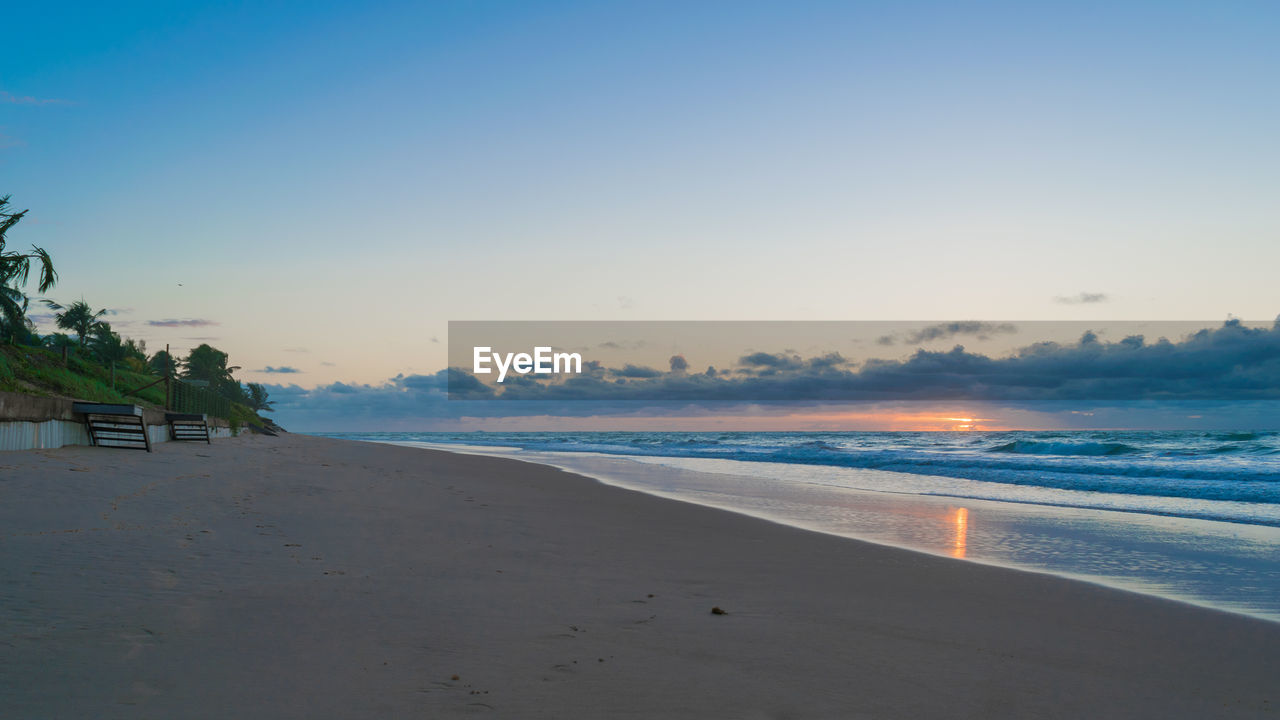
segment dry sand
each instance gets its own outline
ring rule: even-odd
[[[1276,717],[1280,712],[1280,625],[1052,577],[989,567],[827,536],[610,487],[549,468],[506,460],[289,435],[158,446],[156,453],[80,448],[0,454],[0,718],[424,718],[460,716],[595,718],[1133,718]]]

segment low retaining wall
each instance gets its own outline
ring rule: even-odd
[[[72,410],[74,400],[40,397],[18,393],[0,392],[0,451],[56,448],[68,445],[90,445],[90,439],[82,416]],[[169,429],[162,410],[143,409],[143,417],[151,444],[170,441]],[[232,435],[229,425],[219,418],[209,418],[211,438],[226,438]]]

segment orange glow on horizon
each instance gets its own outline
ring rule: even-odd
[[[931,411],[910,412],[904,411],[885,412],[795,413],[773,419],[781,426],[797,429],[836,430],[928,431],[1001,431],[1015,429],[999,423],[996,419],[953,415]]]
[[[982,418],[954,409],[916,411],[898,410],[790,412],[782,414],[689,415],[685,416],[592,416],[578,417],[532,416],[500,418],[462,418],[451,429],[566,431],[592,430],[611,431],[653,431],[660,430],[681,432],[716,431],[768,432],[773,431],[809,431],[830,432],[853,431],[965,432],[972,431],[1004,431],[1017,429],[992,418]]]

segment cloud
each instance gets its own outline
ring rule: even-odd
[[[994,323],[974,321],[962,321],[937,324],[922,329],[909,334],[906,338],[906,342],[911,343],[927,342],[942,339],[949,339],[959,335],[972,335],[983,341],[994,334],[1009,334],[1017,332],[1016,326],[1008,323]]]
[[[308,353],[311,351],[304,347],[289,347],[287,348],[283,348],[283,352],[298,353]]]
[[[293,421],[314,430],[365,427],[443,428],[466,418],[536,418],[647,415],[689,417],[744,408],[832,406],[842,404],[924,403],[927,407],[951,402],[1059,412],[1061,416],[1136,425],[1152,413],[1201,414],[1205,407],[1218,409],[1218,417],[1264,425],[1280,418],[1280,323],[1269,328],[1248,328],[1234,320],[1175,340],[1134,336],[1108,343],[1090,332],[1074,343],[1035,343],[999,359],[956,347],[946,351],[919,350],[906,359],[869,361],[856,368],[835,353],[804,359],[785,353],[748,355],[771,373],[664,372],[642,367],[629,378],[603,371],[544,382],[530,375],[496,390],[458,367],[428,375],[401,375],[376,385],[334,383],[307,390],[295,386],[269,386],[283,425]],[[1106,408],[1127,408],[1122,415],[1107,414]]]
[[[662,376],[662,372],[656,369],[643,366],[638,366],[631,364],[626,364],[623,368],[610,370],[614,375],[624,378],[656,378]]]
[[[17,96],[5,91],[0,90],[0,103],[20,105],[33,105],[37,106],[52,105],[68,105],[75,104],[70,101],[61,99],[45,98],[38,98],[31,96]]]
[[[221,324],[219,322],[203,319],[166,319],[162,320],[152,320],[146,321],[147,325],[155,327],[198,327],[217,326]]]
[[[289,366],[281,366],[277,367],[267,366],[261,369],[256,372],[283,374],[292,374],[301,373],[302,371],[296,368]]]
[[[1162,338],[1151,344],[1138,335],[1107,343],[1088,331],[1075,344],[1039,343],[1027,346],[1008,357],[996,358],[968,351],[960,344],[948,351],[919,350],[904,360],[871,360],[856,369],[836,353],[807,359],[794,354],[755,352],[739,360],[747,371],[734,376],[678,373],[628,366],[613,374],[632,380],[622,383],[604,378],[573,376],[557,384],[532,380],[495,396],[504,399],[539,400],[592,400],[706,402],[952,400],[1033,402],[1075,400],[1280,399],[1280,326],[1254,330],[1233,319],[1215,330],[1202,330],[1176,343]]]
[[[329,367],[333,367],[337,365],[336,364],[332,362],[326,361],[321,361],[320,365]]]
[[[798,355],[776,354],[764,352],[756,352],[739,358],[739,365],[751,369],[763,369],[774,372],[785,370],[793,370],[803,367],[803,362]]]
[[[1054,302],[1061,304],[1095,304],[1107,302],[1111,299],[1106,293],[1096,293],[1083,292],[1072,296],[1057,296],[1053,298]]]
[[[601,349],[616,350],[638,350],[644,348],[647,344],[645,340],[625,341],[620,342],[611,340],[599,343],[597,347]]]
[[[876,341],[879,345],[892,346],[900,340],[908,345],[949,339],[964,335],[972,336],[981,341],[988,340],[992,335],[1017,333],[1017,327],[1009,323],[997,323],[974,321],[957,321],[931,325],[912,332],[881,336]]]
[[[842,366],[849,365],[849,361],[836,351],[822,356],[811,358],[808,362],[809,368],[813,369],[834,368]]]
[[[738,373],[744,375],[767,376],[804,371],[824,373],[832,369],[850,365],[849,361],[836,351],[806,359],[790,350],[786,350],[780,353],[755,352],[740,358]],[[721,371],[721,375],[727,375],[730,371]]]
[[[688,371],[689,364],[683,355],[673,355],[669,360],[669,364],[671,372],[681,373]]]
[[[444,371],[449,394],[454,398],[466,399],[490,399],[494,394],[494,389],[482,383],[471,374],[461,370],[451,368]],[[429,392],[437,387],[438,379],[425,376],[400,376],[397,380],[408,389],[424,390]],[[518,376],[513,378],[517,386],[529,379]]]

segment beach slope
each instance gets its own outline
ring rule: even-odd
[[[542,466],[452,453],[290,435],[158,446],[153,454],[81,447],[0,454],[0,716],[7,718],[154,717],[178,718],[398,717],[977,718],[1275,717],[1280,714],[1280,625],[1043,575],[990,567],[807,532],[717,510],[643,495]]]

